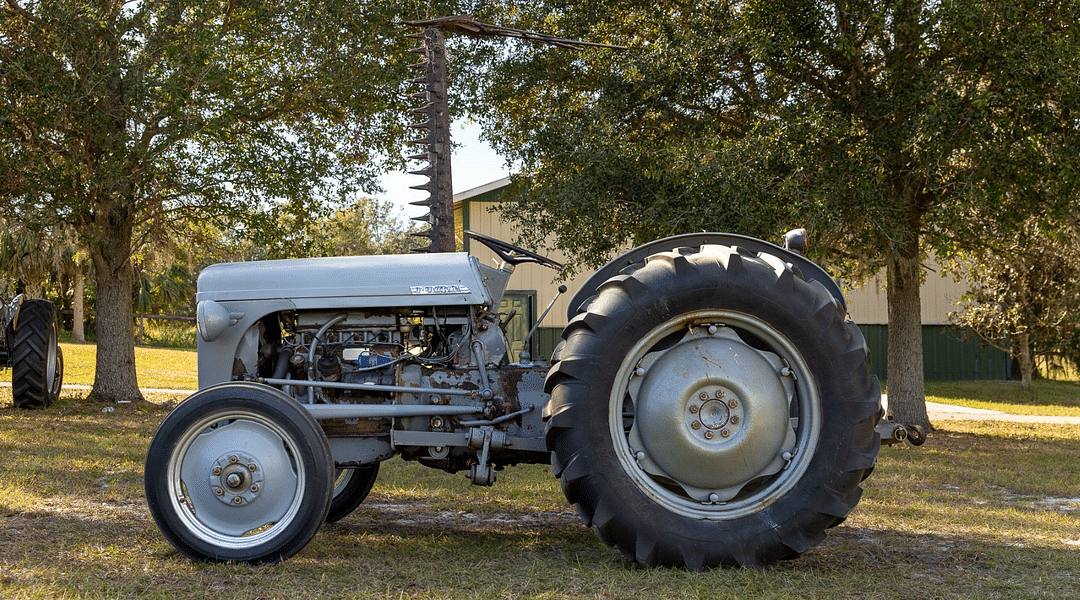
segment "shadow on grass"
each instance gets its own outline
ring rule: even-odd
[[[140,507],[66,515],[44,511],[0,518],[0,590],[7,598],[22,595],[98,597],[276,598],[437,597],[651,598],[684,597],[734,598],[761,595],[773,598],[880,598],[885,590],[904,590],[904,597],[965,598],[1071,598],[1080,558],[1073,549],[1017,541],[1017,545],[961,536],[842,526],[831,531],[826,541],[801,557],[764,570],[719,569],[699,574],[666,569],[642,570],[627,563],[569,517],[509,512],[500,518],[474,519],[462,515],[424,514],[422,507],[411,507],[405,520],[395,507],[376,506],[322,529],[305,549],[286,562],[275,566],[207,565],[191,562],[167,544]]]

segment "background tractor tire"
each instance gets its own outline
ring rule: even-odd
[[[655,254],[604,282],[565,329],[544,388],[552,395],[545,410],[547,443],[565,495],[602,540],[642,567],[671,566],[695,571],[720,565],[758,567],[796,556],[821,541],[827,528],[839,524],[861,499],[860,483],[873,467],[881,443],[875,430],[880,408],[880,389],[869,369],[867,347],[857,327],[846,319],[842,307],[822,284],[807,280],[777,256],[719,244]]]
[[[55,306],[50,301],[36,299],[23,302],[15,325],[11,332],[12,377],[13,403],[16,407],[34,409],[47,407],[58,398],[62,387],[63,369],[62,353],[58,345],[58,332]]]
[[[184,555],[198,562],[242,562],[257,564],[278,563],[304,548],[324,522],[330,505],[334,472],[329,444],[320,426],[306,409],[276,388],[252,383],[231,382],[203,389],[182,402],[163,420],[150,444],[145,465],[144,485],[149,510],[165,538]]]
[[[377,478],[379,467],[379,463],[373,465],[356,468],[339,469],[335,478],[330,508],[326,518],[326,523],[334,523],[346,517],[362,504],[370,492]]]

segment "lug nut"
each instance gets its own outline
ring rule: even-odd
[[[704,435],[706,439],[711,439],[715,436],[711,430],[706,430],[708,431],[705,431]]]
[[[240,496],[235,496],[232,501],[234,505],[239,505],[243,503],[243,498]]]
[[[224,491],[221,487],[215,486],[213,488],[214,493],[218,496],[222,496],[224,495]]]
[[[708,394],[705,392],[701,392],[698,397],[699,397],[700,400],[704,400],[703,401],[708,399]]]
[[[221,474],[222,470],[220,467],[216,466],[212,469],[212,473],[214,476],[218,476]]]
[[[248,463],[247,467],[250,472],[256,472],[258,468],[257,464],[253,463]]]
[[[259,486],[257,483],[253,483],[249,488],[252,493],[255,493],[259,491]]]
[[[740,420],[738,416],[735,415],[731,416],[730,421],[733,425],[738,424]]]
[[[234,464],[240,461],[236,455],[231,455],[228,460],[230,464]]]
[[[725,394],[723,389],[718,389],[715,394],[716,398],[721,399],[719,398],[724,398]]]
[[[738,402],[734,399],[733,399],[728,402],[729,409],[730,408],[734,409],[738,406]]]
[[[701,428],[701,423],[698,421],[694,421],[691,425],[692,428],[696,430]]]
[[[699,410],[699,407],[696,405],[691,405],[689,408],[689,412],[692,414],[696,414]]]
[[[729,437],[730,433],[728,430],[724,429],[725,430],[721,430],[721,436],[725,438]]]

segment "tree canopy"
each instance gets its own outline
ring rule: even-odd
[[[407,40],[397,22],[438,8],[406,0],[356,3],[337,0],[155,0],[133,3],[114,0],[41,2],[34,0],[9,0],[0,6],[0,206],[28,223],[69,223],[87,249],[97,284],[98,355],[94,394],[109,399],[140,398],[134,373],[132,298],[134,279],[131,257],[141,244],[184,223],[219,220],[226,225],[251,214],[263,219],[250,227],[264,233],[285,214],[317,214],[376,186],[375,178],[387,161],[400,161],[402,140],[408,139]]]
[[[808,227],[818,257],[850,274],[886,269],[889,307],[889,407],[903,423],[930,426],[923,401],[920,302],[921,265],[927,251],[949,256],[1020,225],[1037,201],[1047,215],[1070,203],[1080,160],[1074,107],[1080,97],[1080,4],[1039,0],[851,1],[771,0],[584,0],[577,2],[474,2],[484,20],[592,41],[627,45],[626,53],[518,47],[511,52],[490,43],[471,42],[477,60],[469,77],[471,108],[481,119],[494,146],[521,164],[519,201],[506,206],[536,245],[554,235],[555,245],[588,265],[597,265],[621,246],[679,232],[727,230],[777,240],[786,228]],[[1014,194],[1012,189],[1057,181],[1054,194]]]

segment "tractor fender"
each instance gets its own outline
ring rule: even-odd
[[[753,252],[764,252],[775,255],[797,267],[806,279],[816,281],[823,285],[839,303],[841,308],[846,312],[846,303],[839,285],[827,272],[815,263],[796,253],[760,239],[737,234],[723,233],[692,233],[673,236],[653,241],[637,247],[620,255],[595,272],[572,297],[568,306],[567,319],[573,319],[583,304],[597,293],[599,286],[628,266],[639,263],[652,254],[670,251],[682,247],[698,247],[708,244],[715,244],[741,247]]]

